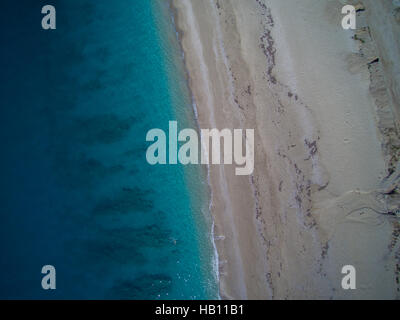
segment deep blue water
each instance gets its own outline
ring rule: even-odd
[[[50,3],[57,9],[57,30],[41,29],[41,9],[48,1],[4,0],[0,4],[0,62],[0,137],[2,144],[0,161],[0,298],[77,299],[85,298],[98,299],[196,299],[217,297],[207,204],[207,194],[201,169],[178,166],[149,166],[145,157],[147,131],[153,128],[168,129],[168,120],[179,120],[180,127],[194,125],[192,109],[173,28],[165,1],[158,5],[148,0],[55,0]],[[41,286],[41,267],[48,264],[56,268],[57,290],[43,290]]]

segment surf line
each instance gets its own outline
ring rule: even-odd
[[[150,129],[146,136],[146,142],[154,142],[147,148],[146,155],[146,160],[151,165],[163,165],[167,164],[176,165],[178,162],[184,165],[193,164],[210,164],[210,153],[211,155],[211,164],[221,164],[221,143],[223,139],[223,164],[230,165],[236,163],[235,175],[252,175],[254,168],[254,129],[246,129],[244,134],[244,129],[224,129],[220,130],[216,129],[200,129],[200,140],[196,130],[188,128],[178,132],[178,125],[177,121],[169,121],[169,126],[168,135],[161,129]],[[167,135],[168,137],[168,163],[167,160]],[[243,156],[243,142],[245,142],[245,153]],[[201,146],[200,159],[199,158],[199,146]],[[210,150],[210,139],[211,141],[211,153]],[[180,142],[181,146],[177,149]]]

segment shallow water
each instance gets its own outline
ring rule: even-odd
[[[216,298],[218,293],[215,275],[206,179],[202,167],[150,166],[145,157],[147,131],[153,128],[168,129],[168,120],[178,120],[180,128],[196,126],[178,43],[166,2],[122,0],[115,1],[67,0],[52,1],[57,11],[57,30],[41,30],[41,5],[28,0],[15,2],[8,0],[1,3],[1,42],[0,137],[4,143],[0,159],[0,217],[1,255],[0,298],[73,298],[150,299],[195,299]],[[41,287],[41,267],[48,264],[54,265],[57,273],[57,289],[45,291]]]

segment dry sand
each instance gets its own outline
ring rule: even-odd
[[[172,0],[189,78],[189,82],[197,108],[200,128],[255,128],[255,170],[252,176],[235,176],[234,166],[210,166],[210,183],[213,201],[212,210],[216,226],[215,235],[219,258],[221,298],[230,299],[306,299],[399,298],[400,249],[398,240],[400,229],[398,211],[397,185],[400,170],[396,171],[399,143],[397,132],[400,94],[399,51],[399,14],[391,1],[364,1],[365,10],[360,10],[357,31],[343,30],[341,26],[343,0]],[[353,265],[357,271],[357,290],[343,290],[341,269],[344,265]]]

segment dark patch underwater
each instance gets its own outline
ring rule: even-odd
[[[47,31],[41,29],[41,7],[47,3],[29,0],[17,1],[5,0],[0,3],[1,21],[0,131],[3,148],[0,159],[0,245],[1,255],[0,298],[34,299],[103,299],[174,299],[207,298],[193,218],[182,166],[152,168],[145,161],[145,136],[148,129],[165,128],[173,117],[172,106],[162,55],[150,1],[66,0],[51,1],[57,11],[57,30]],[[57,290],[47,292],[41,288],[41,267],[47,264],[55,265],[57,272]]]

